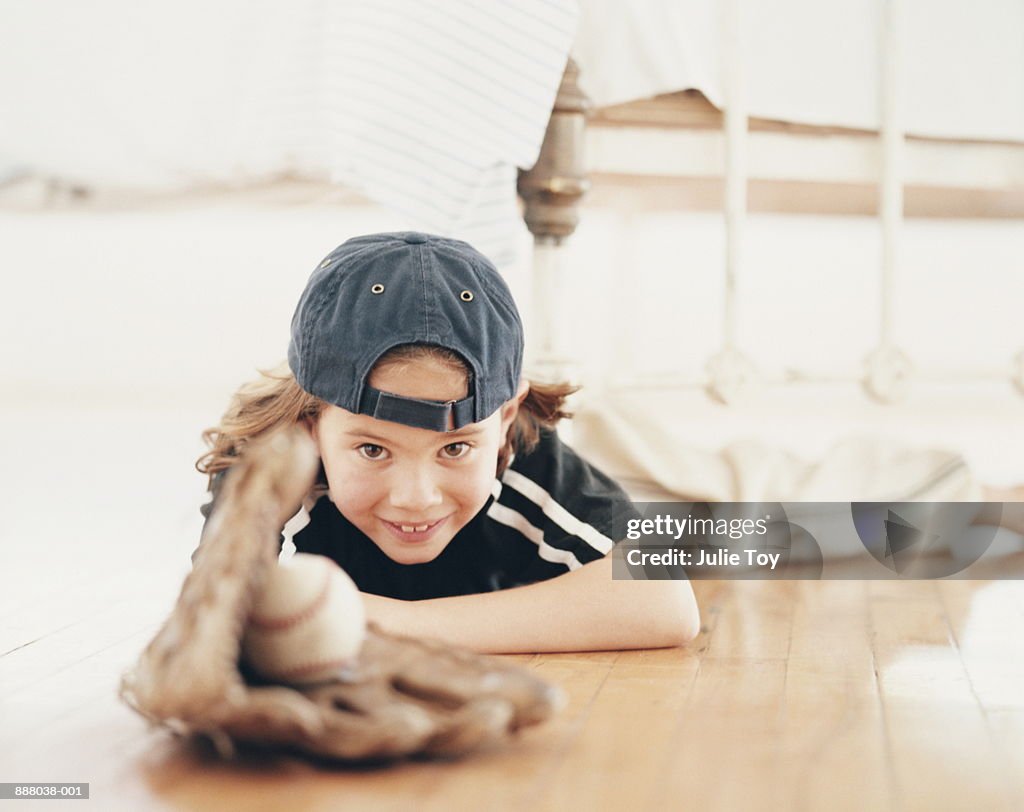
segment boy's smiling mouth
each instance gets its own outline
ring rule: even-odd
[[[420,542],[428,540],[434,533],[449,517],[446,516],[431,522],[410,523],[406,522],[393,522],[382,518],[381,522],[398,538],[403,541],[414,542]]]

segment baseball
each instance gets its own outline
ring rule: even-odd
[[[243,658],[262,676],[275,681],[302,685],[330,680],[356,658],[365,636],[365,612],[361,595],[350,577],[332,559],[319,555],[299,553],[274,568],[257,600],[249,619],[242,645]]]

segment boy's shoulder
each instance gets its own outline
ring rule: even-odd
[[[540,432],[538,444],[527,454],[517,454],[500,479],[503,484],[521,492],[528,489],[537,494],[542,490],[546,497],[564,506],[572,514],[592,512],[596,503],[623,505],[631,505],[631,499],[620,484],[586,459],[562,439],[555,430],[545,429]]]
[[[564,442],[555,429],[541,429],[536,445],[527,452],[517,452],[508,467],[510,470],[537,480],[547,480],[559,473],[566,473],[565,469],[581,468],[587,464],[577,452]]]
[[[541,475],[563,467],[569,469],[583,469],[599,473],[610,482],[615,482],[589,462],[579,453],[562,439],[557,430],[544,428],[539,431],[538,443],[528,452],[516,454],[508,468],[522,473],[531,472]]]
[[[528,453],[519,453],[498,479],[493,501],[483,514],[491,532],[502,538],[501,548],[519,550],[523,559],[517,568],[510,568],[516,583],[527,583],[548,578],[578,568],[611,552],[627,520],[638,515],[629,496],[617,482],[588,461],[567,444],[553,431],[543,431],[535,447]]]

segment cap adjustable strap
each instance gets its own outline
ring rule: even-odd
[[[474,396],[469,396],[461,400],[447,402],[423,400],[386,393],[366,385],[359,404],[359,413],[375,418],[440,432],[457,430],[473,422]]]

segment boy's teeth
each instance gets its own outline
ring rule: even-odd
[[[429,524],[422,525],[416,526],[405,525],[401,525],[402,532],[422,532],[426,530],[429,526]]]

